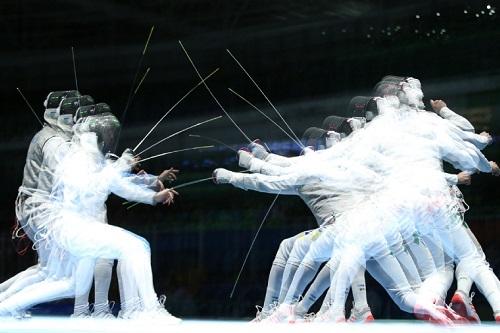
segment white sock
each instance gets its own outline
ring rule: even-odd
[[[355,309],[360,310],[364,309],[364,308],[368,307],[366,293],[365,271],[362,267],[354,277],[351,287],[354,301],[354,305]]]

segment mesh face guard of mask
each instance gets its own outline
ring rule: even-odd
[[[63,98],[76,97],[80,96],[82,94],[76,90],[68,90],[66,91],[58,91],[50,92],[47,97],[44,103],[44,104],[47,109],[51,109],[59,107],[60,103]]]
[[[92,132],[96,134],[99,147],[103,154],[105,154],[111,151],[116,140],[121,126],[119,121],[113,114],[109,113],[101,113],[103,114],[91,115],[84,118],[80,118],[76,126],[79,133],[88,132]]]
[[[111,109],[109,105],[106,103],[96,103],[98,104],[93,104],[89,105],[81,106],[76,111],[74,119],[75,123],[79,121],[80,119],[88,117],[105,113],[111,113]]]
[[[61,102],[59,106],[60,111],[60,115],[70,115],[74,116],[75,115],[78,108],[82,106],[85,106],[94,104],[94,100],[91,96],[87,95],[84,95],[76,97],[64,98]]]

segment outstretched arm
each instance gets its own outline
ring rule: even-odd
[[[474,126],[464,117],[456,113],[447,107],[446,103],[442,100],[431,100],[430,102],[433,109],[438,115],[454,124],[456,126],[465,131],[475,132]]]
[[[133,201],[153,205],[160,203],[170,205],[174,199],[174,195],[178,194],[177,192],[171,189],[162,189],[157,192],[147,187],[147,185],[140,185],[131,181],[131,178],[122,175],[110,166],[108,166],[105,172],[110,179],[110,191],[123,198],[129,201]]]
[[[267,193],[273,193],[275,194],[280,193],[286,195],[298,195],[297,187],[293,185],[293,182],[290,182],[287,176],[272,176],[260,174],[245,174],[234,172],[221,168],[214,170],[213,174],[214,180],[217,184],[230,184],[236,187],[246,190],[250,190]]]

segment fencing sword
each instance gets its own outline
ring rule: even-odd
[[[229,49],[225,49],[228,53],[238,65],[251,81],[263,96],[273,109],[278,115],[279,117],[290,131],[297,141],[298,142],[300,142],[299,138],[298,138],[288,124],[274,105],[256,82],[248,72],[243,66],[231,52]],[[301,144],[302,148],[304,148],[305,147]]]
[[[250,139],[236,123],[233,119],[224,108],[216,97],[206,83],[207,82],[203,82],[204,85],[207,90],[216,103],[223,112],[233,124],[248,141],[249,143],[253,142]],[[192,66],[199,78],[202,79],[202,77],[192,59],[180,40],[179,39],[179,43],[182,49]]]
[[[38,116],[29,102],[19,88],[16,88],[19,93],[33,114],[41,125],[43,127],[44,125],[40,118]]]
[[[208,146],[203,146],[193,147],[176,150],[171,151],[159,154],[143,159],[140,160],[136,162],[132,163],[133,164],[141,163],[149,160],[167,155],[173,154],[174,153],[188,151],[192,150],[201,149],[213,148],[215,146],[211,145],[206,145]]]
[[[270,205],[256,232],[254,237],[248,250],[242,265],[236,279],[229,297],[231,299],[233,295],[240,278],[242,272],[245,266],[251,251],[258,236],[260,231],[270,212],[279,196],[281,192],[281,191],[276,194],[276,195]]]
[[[291,139],[294,143],[298,144],[300,148],[302,148],[302,144],[301,143],[296,141],[292,136],[279,125],[266,114],[247,99],[235,91],[231,88],[228,88],[229,91],[247,103],[247,104],[260,113],[267,119],[276,126]]]
[[[217,116],[204,121],[200,122],[178,131],[158,141],[152,145],[138,153],[134,156],[137,156],[147,151],[161,143],[171,138],[188,130],[199,126],[206,123],[222,118],[222,116]]]
[[[153,131],[170,112],[176,107],[195,90],[213,75],[220,69],[218,68],[211,73],[207,76],[195,86],[192,88],[175,103],[160,119],[148,132],[144,137],[136,146],[132,151],[136,151],[138,148]]]
[[[74,51],[74,47],[72,45],[71,50],[72,56],[72,60],[74,76],[76,90],[79,91],[77,76],[76,68],[76,64]]]

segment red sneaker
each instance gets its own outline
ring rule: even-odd
[[[460,292],[456,292],[453,296],[451,300],[450,306],[456,313],[462,317],[466,318],[469,322],[474,323],[480,324],[481,321],[472,303],[471,299],[467,296]]]
[[[374,318],[369,307],[366,307],[366,308],[358,310],[354,308],[351,310],[351,314],[348,320],[349,322],[366,323],[374,321]]]

